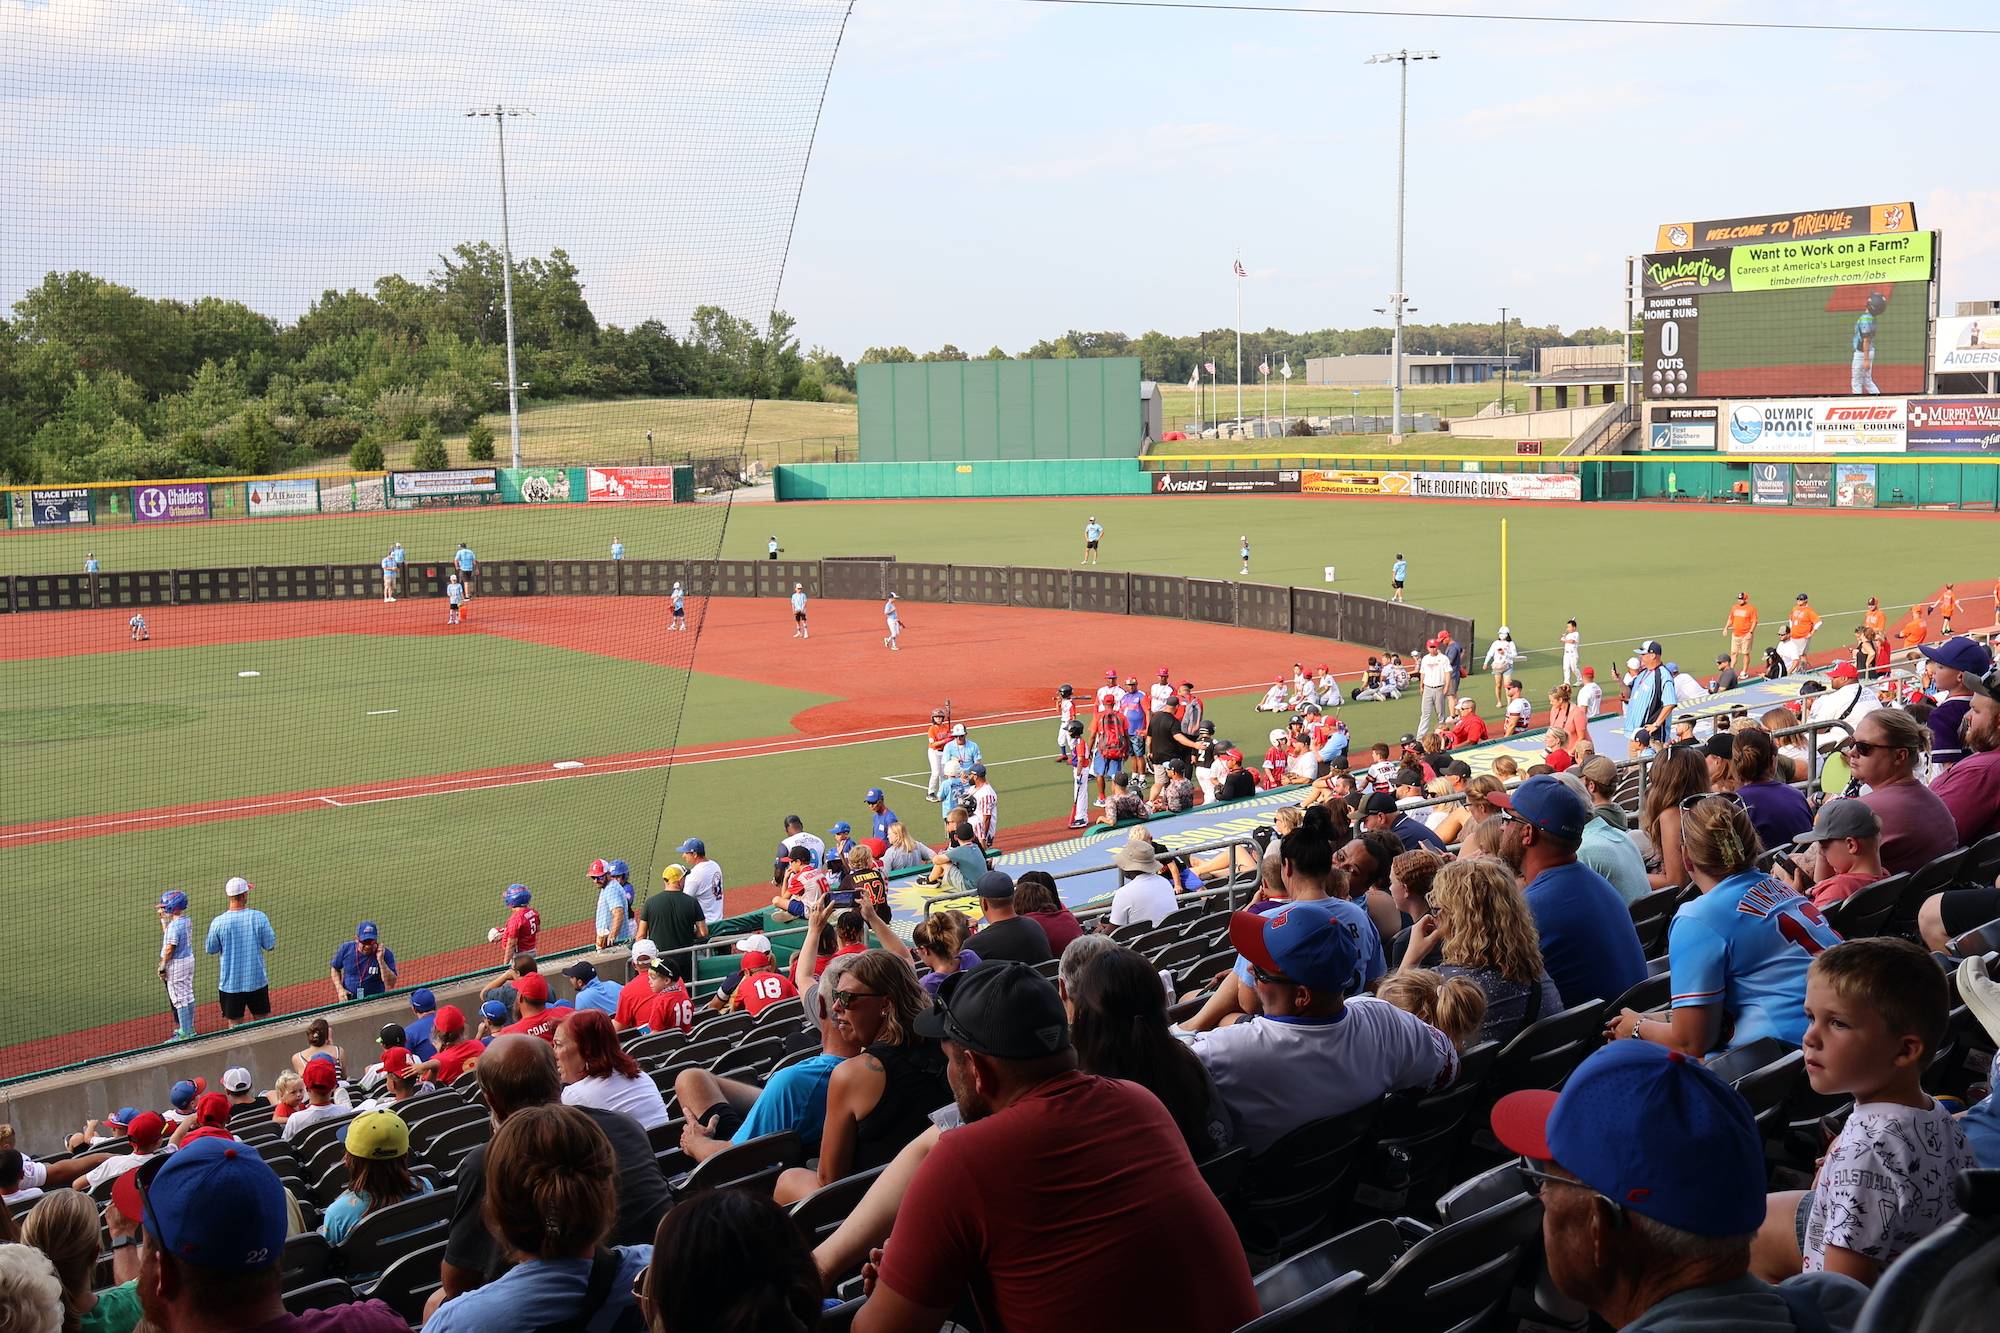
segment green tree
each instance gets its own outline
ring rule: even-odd
[[[411,456],[411,468],[417,471],[436,471],[448,469],[450,465],[449,455],[440,430],[435,422],[425,422],[419,431]]]
[[[356,442],[350,452],[348,460],[350,469],[357,472],[376,472],[384,469],[384,452],[381,443],[372,436],[366,436]]]
[[[475,461],[492,461],[495,455],[495,438],[493,430],[482,421],[473,421],[467,431],[467,450],[468,458]]]

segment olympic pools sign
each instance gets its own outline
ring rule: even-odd
[[[1744,454],[1905,453],[1909,426],[1908,399],[1870,396],[1857,398],[1756,400],[1737,401],[1730,407],[1722,442],[1727,453]]]

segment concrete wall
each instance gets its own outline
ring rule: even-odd
[[[1450,434],[1472,438],[1514,440],[1544,438],[1573,439],[1615,404],[1594,404],[1590,406],[1454,419],[1449,424]]]

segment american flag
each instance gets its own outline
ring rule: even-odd
[[[1268,359],[1260,362],[1258,369],[1259,375],[1268,377],[1270,373],[1270,368],[1268,364]]]
[[[1203,367],[1209,375],[1213,376],[1216,372],[1214,361],[1208,361],[1203,363]]]
[[[1241,278],[1247,278],[1247,272],[1239,257],[1233,263],[1233,271],[1236,277]]]

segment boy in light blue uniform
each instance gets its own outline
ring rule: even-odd
[[[265,913],[248,907],[248,896],[253,886],[241,876],[230,878],[225,889],[230,908],[212,920],[204,941],[207,954],[220,956],[219,997],[224,1018],[232,1028],[247,1020],[268,1017],[271,1011],[266,970],[263,954],[275,948],[275,933]]]
[[[807,622],[807,596],[802,583],[796,583],[791,599],[791,607],[794,615],[795,625],[794,638],[809,639],[809,628]]]
[[[406,562],[405,551],[402,542],[393,543],[389,558],[394,561],[394,569],[397,595],[401,592],[400,584],[402,571]]]
[[[669,629],[673,631],[686,631],[685,612],[685,594],[681,583],[676,581],[671,592],[671,605],[672,619]]]
[[[132,641],[145,641],[150,639],[150,631],[143,612],[135,612],[128,622],[128,628]]]
[[[393,552],[383,558],[380,564],[382,580],[383,599],[384,604],[393,603],[396,599],[395,594],[398,565]]]
[[[447,624],[461,624],[464,587],[457,572],[453,571],[445,588],[448,604]]]
[[[1398,552],[1392,564],[1392,600],[1396,602],[1404,602],[1404,589],[1408,564],[1403,555]]]
[[[902,628],[899,617],[896,595],[891,591],[882,609],[885,617],[886,635],[883,642],[886,647],[893,651],[899,651],[899,638]]]
[[[474,552],[464,543],[460,543],[452,561],[459,572],[461,581],[465,589],[465,596],[469,601],[471,581],[476,564]]]
[[[176,1019],[176,1029],[171,1035],[171,1040],[185,1040],[195,1036],[195,1010],[193,988],[194,960],[190,924],[185,915],[188,905],[187,895],[178,889],[162,893],[157,908],[163,932],[163,938],[158,971],[165,983],[170,1004]]]
[[[100,572],[100,562],[93,552],[87,554],[84,570],[85,574],[95,574]]]
[[[610,558],[614,561],[622,561],[625,549],[621,539],[614,536],[610,549]]]

